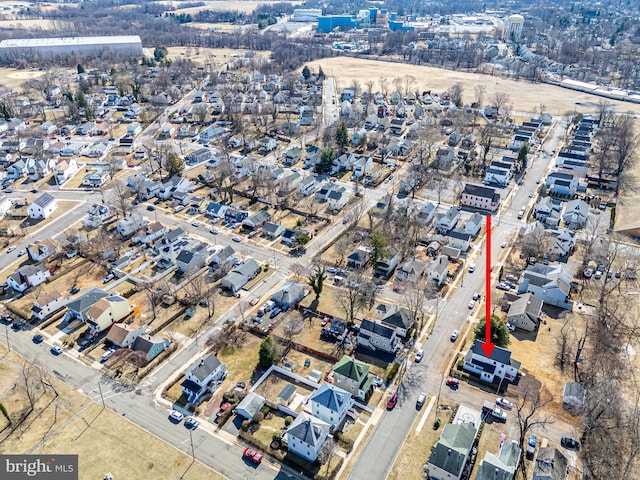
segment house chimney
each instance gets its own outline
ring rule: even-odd
[[[450,455],[452,451],[451,449],[448,449],[448,455]]]
[[[203,357],[200,361],[200,365],[199,363],[200,366],[204,365],[204,359]]]

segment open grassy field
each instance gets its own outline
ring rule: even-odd
[[[204,64],[209,63],[218,63],[218,64],[236,59],[232,55],[236,57],[243,57],[247,50],[227,49],[184,47],[168,47],[168,57],[171,59],[180,58],[180,57],[189,59],[196,63]],[[255,54],[267,57],[271,54],[267,51],[260,51]],[[147,53],[147,55],[152,54],[152,48],[151,53]]]
[[[278,3],[279,0],[268,1],[264,0],[228,0],[204,0],[204,6],[188,8],[180,8],[182,1],[169,1],[157,2],[166,5],[171,5],[176,8],[175,13],[194,13],[203,10],[212,10],[217,11],[226,10],[235,11],[233,10],[249,13],[256,9],[259,5],[274,3]],[[304,2],[300,1],[292,1],[292,5],[298,5]]]
[[[27,70],[19,70],[12,68],[0,67],[0,85],[11,89],[20,92],[22,91],[22,85],[25,81],[43,76],[47,72],[35,69]]]
[[[20,19],[16,20],[0,20],[0,29],[25,29],[29,30],[33,29],[46,30],[50,30],[54,28],[54,24],[51,20],[41,19]]]
[[[446,70],[437,68],[346,57],[334,57],[315,61],[308,64],[312,71],[317,71],[318,66],[322,66],[324,72],[328,75],[336,77],[338,91],[351,85],[354,80],[358,80],[362,85],[369,79],[378,80],[381,76],[391,80],[397,77],[403,78],[407,75],[413,75],[416,79],[416,89],[420,91],[431,89],[436,92],[444,92],[457,81],[463,84],[463,101],[470,104],[475,97],[474,88],[478,85],[483,85],[487,88],[484,97],[486,102],[498,91],[507,93],[515,111],[533,112],[542,102],[553,115],[561,115],[574,110],[585,113],[595,112],[599,97],[550,85],[542,84],[533,85],[527,82],[504,79],[487,75]],[[610,100],[611,104],[616,106],[616,110],[623,112],[630,111],[640,114],[640,105]]]
[[[27,418],[28,427],[17,430],[0,444],[0,453],[43,453],[60,452],[79,455],[79,478],[102,478],[106,472],[111,472],[115,478],[155,479],[160,478],[210,479],[217,480],[224,478],[197,461],[182,478],[192,458],[109,410],[103,410],[101,406],[55,379],[52,382],[60,395],[57,400],[51,401],[52,394],[40,398],[36,403],[36,412]],[[0,344],[0,387],[5,387],[15,381],[20,384],[19,366],[24,361]],[[20,388],[10,389],[0,388],[0,398],[10,412],[24,404],[24,390]]]

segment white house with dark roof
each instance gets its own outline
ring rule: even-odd
[[[311,407],[311,411],[313,416],[322,420],[330,425],[332,429],[340,429],[346,417],[348,410],[353,407],[354,401],[350,393],[328,382],[324,382],[311,396],[309,400]]]
[[[436,221],[436,229],[439,233],[446,234],[455,227],[460,217],[459,209],[452,205],[444,215],[438,217]]]
[[[503,442],[498,454],[498,456],[491,452],[487,452],[481,461],[476,475],[475,480],[512,480],[520,461],[522,450],[514,439],[513,440],[509,442]]]
[[[447,255],[440,255],[431,262],[427,268],[427,276],[431,279],[436,282],[438,286],[442,285],[446,282],[448,274],[449,261]]]
[[[198,244],[200,245],[186,247],[181,250],[176,257],[176,265],[180,274],[188,274],[201,268],[206,264],[207,258],[207,249],[205,244]]]
[[[562,217],[563,207],[564,207],[562,202],[549,196],[542,198],[534,207],[533,212],[533,216],[543,224],[550,227],[558,227],[559,224]]]
[[[397,337],[406,337],[409,330],[413,327],[415,322],[412,318],[411,311],[405,308],[394,304],[386,307],[384,314],[380,318],[380,323],[387,327],[395,329]]]
[[[450,247],[457,248],[462,252],[466,252],[469,248],[471,244],[471,234],[467,233],[464,229],[456,228],[448,233],[448,243]]]
[[[358,345],[373,350],[380,350],[389,353],[393,353],[398,345],[398,340],[395,328],[391,328],[371,320],[363,319],[360,325],[360,329],[358,333]]]
[[[396,270],[396,279],[400,281],[415,282],[421,277],[425,269],[425,265],[422,261],[414,259],[409,259],[402,262]]]
[[[56,210],[58,205],[56,199],[47,193],[43,193],[32,203],[28,207],[29,217],[33,219],[45,219],[49,217]]]
[[[476,436],[476,429],[471,423],[461,423],[457,424],[447,424],[445,425],[438,441],[432,449],[427,462],[428,474],[429,480],[449,480],[461,478],[468,459]]]
[[[542,312],[543,300],[528,292],[517,297],[510,305],[507,315],[508,322],[515,327],[524,330],[532,332],[538,328],[541,318]]]
[[[577,199],[575,200],[571,200],[566,203],[562,217],[563,223],[569,228],[573,230],[581,229],[585,227],[587,223],[589,212],[589,205],[583,200]]]
[[[570,292],[573,273],[565,266],[561,264],[544,265],[542,264],[529,265],[523,273],[518,286],[518,293],[530,292],[547,304],[566,309],[572,309],[573,304],[570,300]]]
[[[120,220],[116,224],[116,230],[121,236],[125,238],[134,234],[138,231],[146,226],[147,222],[140,213],[135,212]]]
[[[549,240],[548,242],[547,253],[550,255],[558,257],[564,257],[572,254],[576,244],[576,236],[575,232],[567,228],[559,228],[557,229],[547,231]]]
[[[482,225],[485,220],[484,216],[477,212],[472,215],[472,216],[465,224],[464,228],[465,232],[475,238],[479,233],[482,227]]]
[[[479,375],[481,380],[490,383],[515,380],[520,369],[521,363],[511,358],[511,351],[497,346],[494,347],[490,357],[487,358],[482,346],[485,343],[477,339],[473,345],[467,352],[464,358],[463,369]]]
[[[466,184],[461,197],[461,205],[472,208],[486,210],[492,212],[496,211],[498,209],[500,202],[500,194],[495,189],[479,185],[470,184]]]
[[[287,444],[288,451],[293,453],[311,462],[315,461],[320,453],[330,432],[330,425],[322,420],[306,413],[302,411],[295,419],[286,430],[283,436]]]
[[[67,311],[65,314],[65,321],[69,321],[73,319],[78,319],[84,322],[87,318],[87,311],[100,299],[108,296],[107,292],[99,288],[93,288],[67,304]]]
[[[193,364],[185,374],[185,379],[181,384],[183,394],[186,395],[189,402],[195,404],[199,403],[203,395],[216,389],[218,382],[223,380],[226,376],[227,372],[226,365],[218,360],[216,356],[212,354],[207,354]]]
[[[15,273],[11,274],[7,279],[7,285],[18,292],[24,292],[29,288],[34,287],[43,283],[51,276],[50,270],[43,265],[25,265],[18,268]]]

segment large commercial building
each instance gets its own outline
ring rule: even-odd
[[[320,16],[322,16],[322,9],[294,9],[294,12],[291,18],[291,21],[296,22],[312,22],[317,21]]]
[[[5,63],[20,59],[32,60],[66,56],[71,55],[95,55],[110,51],[123,55],[136,56],[142,55],[142,43],[139,35],[113,36],[77,37],[38,38],[30,39],[8,39],[0,42],[0,61]]]

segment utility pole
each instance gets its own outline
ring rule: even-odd
[[[106,407],[100,382],[98,382],[98,386],[100,395],[103,408],[104,410]]]
[[[7,346],[9,351],[11,351],[11,349],[9,339],[9,335],[8,333],[9,327],[8,323],[5,323],[5,328],[6,340]]]

